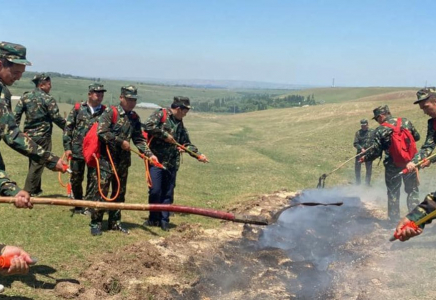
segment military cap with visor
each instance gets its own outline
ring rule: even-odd
[[[136,99],[138,98],[137,92],[137,88],[135,86],[131,85],[127,86],[123,86],[121,89],[121,95],[125,97],[125,98],[129,98]]]
[[[429,88],[425,88],[421,89],[416,93],[417,99],[414,103],[415,104],[417,104],[422,101],[428,100],[431,96],[436,96],[436,88],[434,87],[427,87]]]
[[[384,114],[388,114],[390,111],[389,112],[389,108],[386,104],[385,106],[380,106],[374,109],[373,111],[374,117],[371,119],[377,119],[377,117]]]
[[[190,103],[190,99],[188,97],[176,96],[173,101],[173,105],[176,105],[183,108],[191,109]]]
[[[105,89],[103,84],[95,83],[89,85],[89,92],[106,92],[107,90]]]
[[[39,73],[41,74],[37,74],[33,77],[32,82],[34,82],[36,86],[37,85],[43,81],[49,81],[51,80],[49,75],[48,75],[44,73]]]
[[[361,125],[368,125],[368,120],[366,119],[362,119],[360,122]]]
[[[31,67],[32,63],[26,59],[26,48],[20,44],[16,44],[7,42],[1,42],[0,45],[0,58],[4,58],[10,62],[17,64],[26,65]]]

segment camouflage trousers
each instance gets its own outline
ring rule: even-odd
[[[97,178],[96,175],[96,169],[91,167],[87,167],[87,181],[86,185],[85,196],[83,196],[83,187],[82,185],[84,178],[86,164],[83,159],[77,159],[73,158],[70,163],[70,167],[72,171],[70,180],[74,199],[87,199],[92,200],[94,196],[92,193],[96,191]]]
[[[361,181],[361,169],[362,163],[359,162],[360,157],[356,157],[355,162],[355,170],[356,184],[359,185],[360,185]],[[365,161],[364,163],[366,168],[366,172],[365,181],[366,185],[370,185],[371,178],[372,172],[372,165],[373,161]]]
[[[32,194],[37,194],[42,191],[41,186],[41,177],[45,166],[34,161],[29,158],[29,167],[28,172],[25,183],[24,190]],[[51,151],[52,146],[51,137],[30,137],[33,141],[47,151]]]
[[[388,216],[390,220],[395,222],[400,219],[400,190],[402,182],[404,182],[404,188],[407,195],[407,206],[409,212],[413,210],[415,206],[419,204],[419,193],[418,182],[416,173],[409,174],[405,174],[400,176],[394,177],[400,173],[403,168],[396,167],[393,163],[389,163],[385,165],[385,180],[387,188],[388,204]]]
[[[118,187],[118,183],[114,174],[111,170],[110,164],[106,161],[100,158],[100,184],[103,194],[108,197],[110,187],[112,189],[111,194],[109,198],[113,198],[116,194]],[[126,189],[128,174],[128,166],[120,164],[116,168],[120,183],[120,188],[119,193],[116,199],[110,202],[123,203],[125,202]],[[102,222],[104,214],[107,211],[103,209],[92,209],[91,212],[91,221],[90,226],[93,227],[98,226],[98,224]],[[111,229],[115,224],[119,224],[121,220],[121,210],[108,210],[108,228]],[[100,194],[97,183],[94,188],[93,195],[94,195],[92,200],[97,201],[105,201]]]

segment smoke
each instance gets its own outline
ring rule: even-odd
[[[259,247],[264,249],[269,248],[278,248],[284,250],[293,263],[293,270],[297,275],[299,290],[296,294],[297,299],[302,298],[310,299],[325,298],[331,286],[335,273],[329,266],[339,263],[350,262],[358,258],[351,252],[344,250],[347,242],[354,237],[373,231],[375,225],[379,220],[369,215],[364,207],[363,201],[377,203],[381,196],[377,189],[371,189],[355,187],[342,188],[306,190],[292,202],[314,202],[331,203],[342,201],[343,206],[295,206],[283,212],[275,225],[269,226],[264,230],[259,240]]]

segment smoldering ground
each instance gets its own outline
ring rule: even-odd
[[[429,293],[417,293],[417,284],[407,279],[411,277],[417,279],[422,272],[416,266],[424,263],[412,255],[414,248],[424,251],[436,243],[421,242],[415,239],[412,243],[388,242],[388,238],[392,235],[395,225],[386,221],[386,188],[380,183],[371,188],[350,186],[342,188],[305,190],[301,195],[291,201],[330,203],[340,201],[345,203],[341,206],[317,206],[313,207],[297,206],[284,211],[276,223],[262,229],[250,226],[244,228],[244,239],[224,245],[220,250],[222,255],[218,255],[206,266],[199,270],[200,278],[194,289],[185,292],[186,299],[199,299],[204,296],[213,299],[380,299],[417,299]],[[403,204],[402,213],[407,213]]]

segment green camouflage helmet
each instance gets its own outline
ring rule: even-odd
[[[104,85],[103,84],[95,83],[94,83],[89,85],[89,90],[90,94],[92,92],[105,92],[108,90],[104,89]]]
[[[175,98],[174,96],[173,105],[174,105],[185,108],[191,109],[190,103],[190,99],[188,97],[176,96]]]
[[[32,82],[37,86],[43,81],[48,81],[52,80],[49,78],[51,77],[44,73],[40,73],[42,74],[37,74],[33,77]]]
[[[7,42],[1,42],[0,45],[0,58],[4,58],[9,61],[13,63],[18,64],[30,66],[32,65],[31,62],[26,59],[26,49],[24,46]]]
[[[368,125],[368,120],[366,119],[362,119],[360,122],[361,125]]]
[[[421,89],[416,93],[417,99],[414,103],[415,104],[420,103],[418,102],[424,101],[428,99],[432,96],[436,96],[436,88],[434,87],[427,87],[429,88],[425,88]]]
[[[375,120],[378,116],[386,114],[389,114],[390,112],[389,108],[386,104],[385,106],[380,106],[374,109],[373,112],[374,116],[375,117],[371,118]]]
[[[138,97],[137,92],[137,88],[135,86],[131,85],[127,86],[123,86],[121,89],[121,96],[125,96],[123,97],[128,98],[137,99]]]

